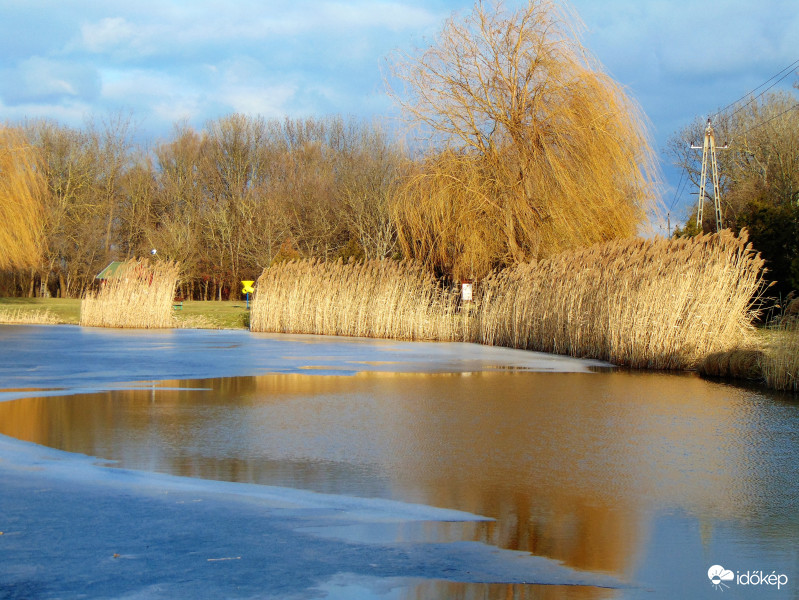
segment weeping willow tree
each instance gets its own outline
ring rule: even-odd
[[[477,3],[469,15],[449,19],[433,45],[416,53],[396,55],[391,65],[394,78],[403,85],[391,91],[416,126],[428,135],[436,149],[409,180],[395,203],[395,218],[403,252],[455,277],[480,277],[491,268],[555,254],[567,249],[634,235],[655,205],[656,172],[643,113],[579,42],[579,18],[554,0],[533,0],[523,7],[512,11],[500,4]]]
[[[20,132],[14,129],[0,127],[0,269],[19,268],[34,266],[41,256],[42,224],[43,217],[42,204],[46,186],[37,163],[36,153]]]

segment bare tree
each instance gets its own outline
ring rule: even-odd
[[[340,117],[279,121],[234,114],[209,122],[202,131],[180,123],[169,138],[150,149],[138,147],[130,140],[128,122],[117,117],[78,130],[47,121],[28,122],[21,146],[41,159],[23,172],[42,183],[39,234],[26,230],[41,248],[34,265],[1,276],[0,286],[18,293],[36,294],[58,289],[63,296],[81,295],[108,261],[136,257],[156,247],[159,255],[181,263],[183,293],[204,299],[236,297],[239,279],[253,279],[276,259],[291,256],[312,256],[325,259],[354,255],[381,258],[395,253],[396,235],[389,203],[409,163],[400,149],[378,125]],[[13,171],[2,167],[0,179]],[[8,266],[11,259],[0,256]]]
[[[767,261],[767,278],[777,284],[770,292],[776,294],[799,288],[799,109],[799,98],[793,93],[783,91],[745,100],[728,111],[714,116],[712,124],[717,144],[727,144],[728,148],[717,153],[721,199],[722,228],[748,229],[752,243]],[[706,119],[698,117],[669,140],[668,149],[676,165],[684,169],[691,187],[696,190],[700,184],[702,151],[690,148],[692,142],[698,146],[704,134]],[[706,200],[703,223],[696,223],[697,205],[690,206],[685,226],[677,231],[680,236],[715,230],[715,211],[711,209],[714,201],[712,196]],[[712,187],[708,185],[706,190],[712,193]]]
[[[344,153],[339,159],[340,165],[337,184],[337,205],[338,217],[362,250],[366,259],[377,259],[389,257],[395,253],[397,246],[397,236],[391,208],[391,203],[409,169],[408,161],[396,143],[391,143],[386,134],[378,125],[361,127],[352,149]]]
[[[434,44],[413,54],[395,56],[391,72],[404,86],[392,92],[411,119],[443,152],[428,161],[399,198],[397,215],[400,239],[404,252],[459,276],[480,276],[491,266],[546,256],[572,247],[635,234],[655,202],[655,169],[642,112],[579,43],[577,18],[553,0],[533,0],[518,10],[507,9],[500,3],[477,2],[469,15],[448,20]],[[458,221],[440,230],[431,223],[444,217]],[[468,225],[479,221],[483,230],[474,233]]]
[[[101,162],[97,140],[88,132],[63,126],[45,120],[28,124],[28,136],[41,154],[41,171],[49,189],[45,203],[45,215],[43,239],[44,248],[43,259],[38,268],[43,287],[52,275],[57,275],[59,293],[63,296],[79,296],[106,262],[109,254],[105,247],[109,222],[107,198],[100,192]]]
[[[246,237],[252,215],[250,209],[264,170],[264,149],[266,142],[266,127],[263,119],[234,114],[209,123],[208,132],[201,147],[202,166],[201,174],[205,197],[205,205],[202,216],[206,243],[213,256],[213,261],[220,283],[228,285],[231,294],[237,295],[240,288],[238,284],[245,266],[242,262],[243,250],[247,244],[257,242]],[[220,286],[218,299],[222,299]]]

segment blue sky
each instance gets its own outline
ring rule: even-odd
[[[383,63],[393,49],[409,50],[430,40],[453,11],[468,11],[474,2],[454,0],[339,1],[325,0],[266,1],[244,0],[141,0],[134,3],[106,0],[0,0],[0,121],[14,121],[28,117],[47,117],[75,127],[113,112],[131,113],[141,138],[169,137],[174,122],[186,120],[200,128],[206,121],[235,111],[277,118],[343,114],[367,117],[396,113],[383,85]],[[585,22],[584,43],[640,103],[651,122],[655,147],[661,151],[670,135],[699,116],[707,115],[735,100],[799,58],[799,8],[795,0],[572,0],[571,5]],[[678,175],[661,152],[667,183],[675,187]],[[667,208],[673,201],[674,189],[667,187],[663,194]],[[798,79],[794,73],[780,87],[789,88]],[[690,204],[688,192],[678,206]]]

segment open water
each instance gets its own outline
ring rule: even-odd
[[[0,434],[59,449],[114,460],[119,467],[208,479],[282,486],[347,496],[390,499],[460,510],[494,519],[489,522],[411,526],[376,524],[334,533],[346,541],[395,541],[406,536],[440,542],[471,540],[553,559],[577,570],[611,575],[622,583],[618,589],[429,581],[392,589],[390,597],[587,598],[712,597],[721,590],[733,597],[797,598],[799,571],[799,405],[794,398],[758,389],[703,380],[694,375],[630,372],[542,356],[459,344],[407,344],[300,336],[255,336],[241,332],[112,333],[74,328],[33,328],[42,341],[25,328],[0,328],[0,345],[8,358],[0,372]],[[707,569],[719,564],[735,576],[715,586]],[[75,361],[55,365],[59,343],[71,347]],[[752,578],[753,572],[786,577],[781,587]],[[24,357],[10,349],[28,335]]]

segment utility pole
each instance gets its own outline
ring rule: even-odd
[[[710,156],[711,172],[716,221],[716,231],[719,232],[722,226],[721,201],[716,153],[715,137],[710,117],[707,122],[707,126],[705,130],[703,146],[697,146],[690,144],[692,149],[703,149],[699,197],[697,213],[697,224],[700,229],[702,228],[704,204],[706,193],[708,153]],[[718,149],[727,149],[728,145],[726,144]]]

